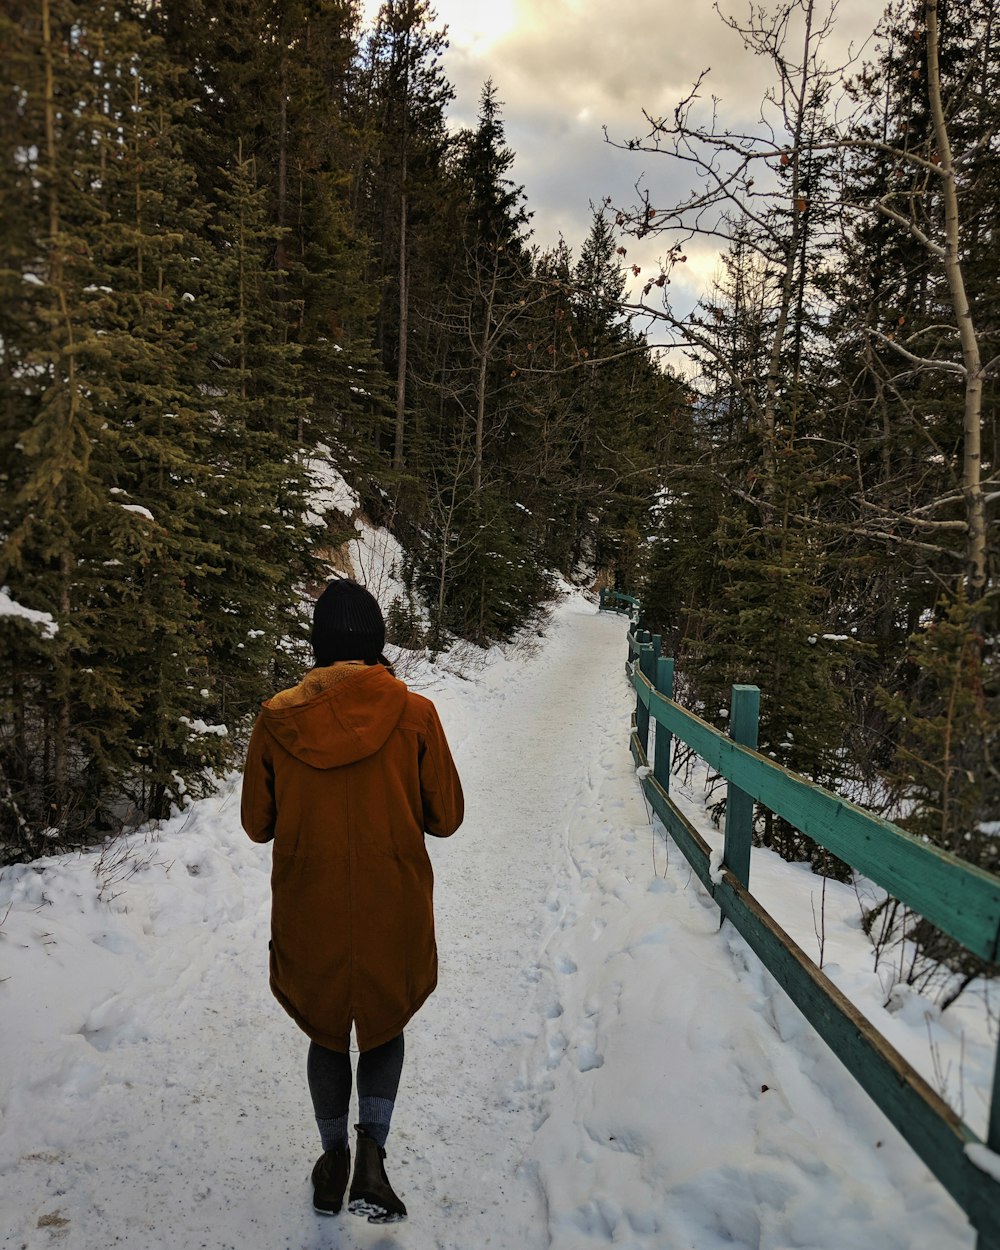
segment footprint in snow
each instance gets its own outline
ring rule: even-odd
[[[611,1199],[595,1198],[569,1214],[567,1222],[591,1237],[601,1237],[609,1241],[614,1238],[616,1229],[623,1220],[623,1210],[618,1203]]]
[[[602,1067],[604,1063],[604,1056],[589,1042],[576,1046],[576,1061],[579,1072],[584,1073]]]
[[[566,975],[575,974],[578,970],[578,966],[569,956],[563,955],[556,960],[556,970],[560,973]]]
[[[559,1067],[569,1044],[568,1040],[563,1032],[558,1032],[548,1040],[548,1057],[546,1063],[546,1067],[549,1071],[553,1071]]]

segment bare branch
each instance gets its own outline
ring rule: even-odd
[[[946,254],[946,249],[941,245],[935,242],[923,231],[919,228],[912,218],[905,215],[892,208],[886,203],[885,199],[880,199],[876,206],[879,212],[906,228],[917,241],[936,257],[943,259]]]
[[[652,350],[661,350],[664,345],[644,341],[609,355],[576,360],[567,365],[540,367],[518,364],[516,369],[522,374],[559,375],[585,369],[595,369],[619,360],[645,354]]]
[[[930,553],[937,557],[945,556],[959,564],[964,563],[964,553],[890,532],[871,528],[863,523],[843,523],[796,513],[790,513],[788,518],[811,528],[818,526],[825,529],[854,536],[861,536]],[[725,487],[733,495],[760,508],[765,506],[765,501],[736,487],[728,482]]]
[[[924,505],[911,510],[911,515],[918,515],[928,512],[934,511],[939,508],[963,502],[963,495],[960,490],[956,490]],[[991,481],[982,482],[983,488],[991,488],[1000,486],[1000,481]],[[988,499],[997,499],[998,495],[990,495]]]
[[[938,360],[934,358],[918,356],[909,351],[893,338],[873,328],[869,328],[868,333],[884,343],[913,364],[917,365],[920,370],[932,370],[949,373],[959,376],[965,377],[965,367],[955,362]]]
[[[959,565],[964,565],[965,557],[963,552],[915,540],[902,535],[869,528],[864,525],[847,525],[829,522],[824,522],[829,528],[852,534],[859,534],[866,537],[904,546],[933,554],[937,557],[945,556]],[[814,518],[797,517],[798,520],[815,524]]]
[[[946,520],[936,521],[900,514],[864,499],[859,499],[860,506],[877,513],[886,520],[909,525],[922,529],[943,531],[945,530],[965,532],[967,528],[966,522],[961,520]]]

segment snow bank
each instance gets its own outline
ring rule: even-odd
[[[317,455],[306,460],[305,466],[312,483],[309,495],[309,508],[305,519],[311,524],[318,524],[328,510],[335,510],[351,518],[360,506],[359,496],[347,483],[330,458],[332,453],[321,445],[317,450]]]
[[[397,539],[385,527],[373,527],[360,512],[360,501],[356,491],[349,486],[330,458],[329,449],[319,448],[321,454],[306,462],[313,483],[307,519],[317,523],[330,509],[349,517],[357,536],[347,542],[346,549],[354,578],[377,598],[384,612],[388,611],[395,598],[406,602],[407,593],[400,576],[405,554]]]

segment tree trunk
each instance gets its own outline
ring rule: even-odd
[[[478,496],[481,491],[486,398],[486,389],[488,362],[494,303],[496,293],[499,263],[499,253],[495,251],[492,277],[486,299],[483,329],[479,352],[479,365],[477,382],[475,441],[473,485],[474,494]]]
[[[54,739],[54,798],[53,805],[46,817],[48,825],[62,828],[68,803],[70,738],[71,734],[71,705],[68,684],[68,674],[64,668],[61,684],[62,689],[57,692],[59,697]],[[60,561],[60,588],[59,609],[61,618],[64,622],[70,619],[70,582],[73,566],[72,557],[68,551],[63,551]]]
[[[49,184],[48,189],[49,231],[48,258],[48,278],[66,335],[64,350],[56,367],[52,385],[59,385],[58,375],[64,365],[66,372],[66,445],[71,447],[77,411],[74,340],[73,329],[66,297],[57,176],[56,113],[50,0],[42,0],[42,26],[45,75],[45,129]],[[69,695],[66,685],[68,674],[64,666],[59,684],[63,687],[55,692],[58,700],[52,741],[54,790],[53,805],[43,816],[49,826],[61,821],[67,800],[69,744],[71,717]],[[59,559],[59,610],[62,621],[68,620],[70,611],[70,578],[74,563],[70,551],[64,546]],[[66,485],[61,477],[54,488],[54,502],[57,509],[65,507]]]
[[[770,499],[774,491],[775,481],[777,438],[777,399],[781,376],[781,359],[793,301],[796,264],[801,244],[803,212],[800,208],[801,185],[800,180],[801,147],[807,96],[810,84],[809,61],[812,38],[813,4],[810,0],[806,12],[802,65],[798,91],[794,98],[795,104],[794,128],[791,141],[792,182],[790,198],[791,214],[791,234],[787,242],[778,316],[770,348],[763,415],[765,496]]]
[[[279,228],[284,228],[286,221],[287,183],[287,69],[286,60],[283,54],[281,65],[279,116],[278,182],[277,191],[277,224]],[[284,242],[279,242],[279,268],[285,269]]]
[[[445,525],[442,537],[438,582],[437,607],[434,625],[434,640],[436,646],[442,636],[447,586],[448,552],[451,532],[450,525]]]
[[[404,148],[401,175],[403,186],[400,197],[399,254],[399,331],[396,397],[395,439],[392,465],[394,469],[401,470],[403,466],[405,420],[408,331],[408,279],[407,256],[407,196],[405,188],[406,168],[406,156]]]
[[[942,257],[961,346],[965,373],[962,492],[964,497],[967,529],[965,586],[971,599],[982,597],[987,581],[987,531],[985,498],[981,482],[981,443],[983,382],[980,350],[965,285],[960,255],[960,227],[957,182],[941,94],[941,78],[939,56],[938,0],[926,0],[928,95],[945,208],[945,241]]]

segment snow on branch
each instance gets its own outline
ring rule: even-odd
[[[229,732],[227,726],[223,724],[215,725],[210,725],[200,718],[192,719],[183,715],[179,717],[179,722],[187,727],[192,734],[199,735],[215,735],[221,737],[227,737]]]
[[[34,610],[26,607],[14,600],[10,595],[8,587],[1,587],[0,592],[0,617],[15,617],[25,620],[31,624],[40,626],[42,637],[48,640],[54,638],[60,628],[50,613]]]
[[[135,513],[142,516],[151,521],[155,520],[153,514],[146,508],[140,505],[132,504],[120,504],[119,506],[125,510]]]

